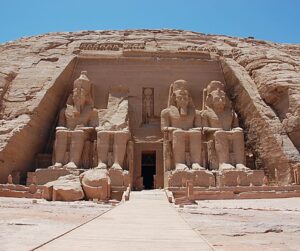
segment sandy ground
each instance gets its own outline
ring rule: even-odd
[[[205,201],[197,201],[198,205],[190,205],[183,208],[176,206],[175,207],[192,228],[199,232],[202,236],[208,240],[217,251],[223,250],[228,251],[257,251],[261,250],[266,251],[274,251],[281,250],[283,251],[300,250],[300,198],[290,198],[288,199],[244,200],[227,200]],[[114,206],[107,204],[99,204],[85,201],[79,202],[48,202],[44,200],[21,199],[15,198],[0,198],[0,251],[4,251],[11,250],[15,251],[22,250],[30,250],[80,225],[81,224],[110,210]]]
[[[0,251],[7,251],[30,250],[51,239],[56,237],[89,220],[107,211],[114,207],[108,204],[99,204],[92,202],[85,201],[77,202],[50,202],[43,200],[38,200],[14,198],[0,198]]]
[[[190,205],[183,208],[176,207],[185,220],[196,230],[208,240],[216,250],[237,251],[257,251],[261,250],[266,251],[276,251],[281,250],[283,251],[300,250],[300,198],[290,198],[286,199],[272,199],[250,200],[231,200],[197,201],[198,205]]]

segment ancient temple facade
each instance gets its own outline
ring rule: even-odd
[[[248,71],[250,66],[244,66],[243,55],[251,56],[244,47],[239,50],[213,39],[215,44],[207,42],[205,36],[172,32],[163,32],[157,43],[146,35],[153,34],[149,31],[139,38],[137,32],[131,40],[129,35],[124,41],[110,33],[99,33],[100,41],[88,35],[89,39],[75,39],[74,45],[63,52],[65,56],[60,56],[59,45],[47,53],[40,51],[41,55],[35,70],[37,75],[41,69],[48,69],[41,75],[51,82],[48,87],[44,86],[45,92],[36,98],[34,113],[15,114],[16,106],[12,101],[15,94],[13,88],[21,84],[22,72],[12,78],[12,88],[5,88],[6,105],[2,111],[2,118],[6,121],[20,119],[20,124],[30,125],[19,130],[3,148],[2,155],[3,162],[0,173],[2,183],[7,182],[7,177],[11,178],[11,183],[22,183],[44,185],[66,175],[73,175],[78,178],[86,196],[92,198],[97,191],[107,198],[113,193],[124,192],[128,187],[134,190],[164,188],[179,194],[192,182],[194,187],[220,189],[227,186],[234,187],[262,187],[272,183],[290,185],[299,183],[299,169],[300,159],[297,142],[296,129],[282,133],[293,113],[292,108],[287,116],[279,115],[273,111],[279,111],[286,104],[282,101],[271,102],[270,95],[276,96],[273,88],[268,97],[262,87],[253,80],[253,76]],[[30,110],[31,97],[20,103]],[[239,41],[249,48],[255,46],[253,41]],[[179,40],[175,40],[171,37],[177,35]],[[17,142],[29,142],[22,145]],[[179,38],[183,36],[183,43]]]
[[[190,135],[191,139],[197,142],[194,148],[198,150],[199,165],[207,170],[212,170],[213,166],[205,158],[206,149],[201,150],[205,143],[201,136],[203,127],[201,113],[205,107],[204,92],[211,81],[218,81],[225,86],[225,80],[221,65],[217,59],[212,59],[205,54],[195,57],[187,57],[183,55],[175,59],[167,55],[161,58],[151,56],[147,57],[111,58],[102,58],[96,59],[87,57],[79,58],[72,76],[69,80],[70,89],[84,71],[92,86],[94,107],[98,114],[98,124],[94,126],[94,137],[91,141],[94,150],[105,140],[99,137],[99,131],[111,131],[107,140],[107,156],[104,161],[108,169],[113,166],[114,144],[127,145],[126,152],[121,165],[124,170],[128,170],[130,174],[130,182],[132,189],[155,188],[162,188],[168,186],[166,172],[176,169],[174,160],[167,157],[168,153],[175,157],[172,148],[167,154],[166,145],[168,140],[162,124],[162,111],[170,106],[170,99],[173,94],[171,88],[179,80],[187,82],[183,89],[187,90],[194,110],[198,112],[192,120],[199,120],[197,125],[183,125],[183,131],[187,131],[197,126],[200,138],[195,135]],[[89,164],[84,164],[82,159],[78,168],[87,169],[97,167],[97,160],[102,153],[95,150],[91,155]],[[184,151],[184,158],[188,168],[192,169],[189,153],[195,151],[188,146]],[[118,143],[115,135],[126,130],[129,134],[126,141]],[[180,140],[181,145],[189,145],[190,140]],[[55,142],[52,149],[55,153]],[[55,137],[49,140],[55,141]],[[95,136],[98,130],[98,137]]]

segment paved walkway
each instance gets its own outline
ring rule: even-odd
[[[154,190],[152,191],[132,192],[131,197],[129,201],[120,205],[96,219],[39,248],[38,250],[65,250],[74,250],[117,251],[128,251],[139,250],[146,251],[185,250],[189,251],[194,250],[200,251],[209,250],[213,250],[202,237],[195,232],[181,217],[167,200],[164,191]]]

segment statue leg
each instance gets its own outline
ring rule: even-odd
[[[54,166],[57,167],[62,167],[64,163],[65,156],[66,150],[67,152],[68,134],[68,130],[59,130],[57,131],[56,132],[56,136],[54,148],[55,154],[55,162]]]
[[[242,131],[234,131],[232,136],[233,140],[233,149],[235,156],[237,170],[248,170],[250,169],[245,166],[245,157],[244,140],[244,136]]]
[[[69,163],[64,166],[67,168],[77,168],[79,165],[81,158],[83,150],[84,144],[84,142],[86,138],[85,132],[82,130],[76,130],[72,132],[71,133],[71,139],[70,154],[70,158]]]
[[[108,156],[109,144],[109,139],[110,133],[106,131],[99,131],[97,134],[97,147],[98,161],[98,165],[96,168],[102,169],[106,169],[107,167]]]
[[[114,132],[114,142],[113,149],[114,163],[111,168],[115,169],[122,170],[122,167],[124,160],[126,149],[127,143],[129,139],[129,132]]]
[[[228,132],[224,131],[218,131],[214,133],[215,141],[215,147],[218,159],[219,165],[219,170],[232,170],[235,168],[229,162],[229,149]]]
[[[186,132],[182,130],[175,130],[173,133],[173,138],[172,147],[175,165],[176,170],[184,170],[188,169],[188,168],[185,163],[185,134]]]
[[[198,170],[202,170],[206,169],[201,166],[202,162],[202,132],[194,130],[192,130],[188,132],[189,136],[190,156],[191,154],[192,169]]]

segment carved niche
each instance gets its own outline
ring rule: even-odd
[[[154,117],[154,88],[150,88],[146,87],[148,88],[143,88],[143,102],[142,107],[143,123],[145,124],[149,124],[150,120]]]

